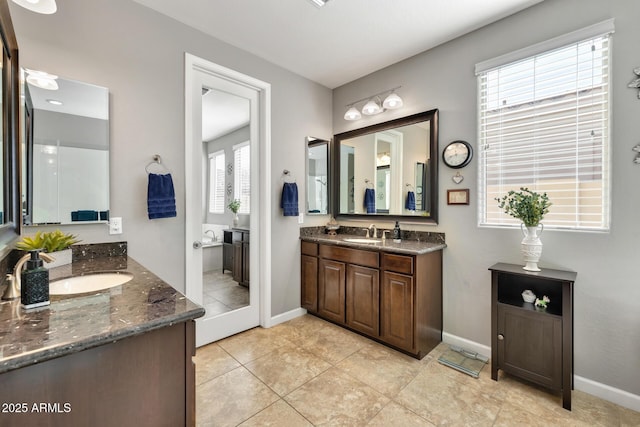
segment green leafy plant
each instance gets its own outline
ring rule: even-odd
[[[23,237],[16,245],[17,249],[28,251],[36,249],[44,249],[45,252],[50,253],[66,249],[72,245],[79,242],[76,235],[66,234],[58,230],[51,232],[38,232],[32,237]]]
[[[236,215],[240,207],[241,202],[237,199],[233,199],[228,205],[228,208]]]
[[[520,220],[528,227],[536,227],[549,211],[549,207],[553,204],[549,200],[547,193],[540,194],[525,188],[520,188],[520,191],[509,191],[504,197],[495,199],[498,203],[499,208],[503,209],[505,213]]]

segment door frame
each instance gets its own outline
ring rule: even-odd
[[[253,89],[258,93],[259,141],[250,143],[253,151],[257,147],[258,177],[252,183],[257,182],[256,197],[252,197],[252,211],[256,212],[251,215],[250,224],[252,235],[250,265],[252,281],[258,281],[259,295],[258,305],[260,326],[265,327],[271,326],[271,179],[271,85],[268,83],[185,52],[185,200],[192,200],[196,197],[200,197],[189,184],[194,179],[202,179],[193,176],[191,164],[193,156],[193,112],[192,105],[194,93],[192,87],[199,72]],[[193,242],[201,239],[201,235],[194,236],[190,221],[194,207],[185,202],[185,292],[188,298],[202,304],[202,289],[199,285],[200,295],[194,294],[195,275],[199,275],[201,284],[202,271],[193,271],[190,267],[189,256],[193,249]],[[258,201],[257,206],[253,206],[254,201]]]

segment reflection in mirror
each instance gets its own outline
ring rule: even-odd
[[[108,221],[109,210],[109,93],[107,88],[48,75],[37,74],[37,79],[33,70],[25,70],[26,82],[23,89],[25,99],[23,136],[25,141],[23,167],[26,172],[23,178],[23,220],[25,225],[48,224],[77,224]]]
[[[307,187],[306,191],[307,197],[307,213],[313,215],[329,214],[329,141],[312,137],[307,137]]]
[[[347,218],[362,216],[380,215],[392,219],[414,219],[430,222],[437,222],[437,152],[438,136],[437,109],[402,118],[335,135],[336,152],[335,189],[335,216]]]

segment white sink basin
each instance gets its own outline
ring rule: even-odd
[[[121,285],[129,281],[133,278],[132,274],[124,272],[110,272],[106,273],[97,273],[57,280],[50,283],[48,292],[52,295],[62,295],[77,294],[97,291]]]
[[[382,241],[378,239],[368,238],[346,238],[342,240],[346,241],[344,242],[357,243],[369,243],[367,244],[379,243]]]

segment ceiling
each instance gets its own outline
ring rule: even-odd
[[[538,3],[543,0],[331,0],[321,9],[308,0],[132,0],[221,40],[332,89],[441,44]]]

